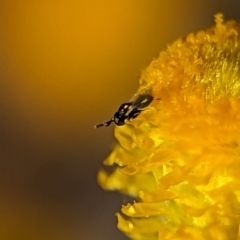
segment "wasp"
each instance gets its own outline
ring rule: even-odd
[[[138,95],[132,100],[131,100],[128,102],[121,104],[118,110],[110,120],[96,125],[93,127],[98,128],[103,127],[107,127],[112,123],[114,122],[117,126],[120,126],[125,125],[126,121],[129,120],[135,119],[153,100],[153,96],[147,93],[143,93]]]

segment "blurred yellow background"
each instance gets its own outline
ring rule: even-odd
[[[179,37],[184,37],[189,33],[213,25],[213,14],[223,12],[226,18],[240,19],[240,0],[148,0],[134,1],[60,0],[23,1],[15,0],[1,0],[0,5],[0,156],[0,239],[9,240],[87,240],[126,239],[116,228],[116,220],[114,214],[124,202],[124,197],[115,193],[106,193],[99,188],[96,182],[96,172],[102,165],[102,161],[109,152],[114,141],[112,127],[96,130],[92,128],[95,124],[111,118],[113,113],[121,103],[128,100],[136,90],[140,73],[160,51]]]

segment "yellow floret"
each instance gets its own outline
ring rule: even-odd
[[[132,239],[141,240],[175,240],[179,239],[216,240],[231,240],[240,239],[239,227],[240,221],[240,79],[240,24],[234,21],[223,22],[222,16],[219,14],[215,16],[216,25],[208,30],[189,35],[185,41],[179,39],[171,45],[156,58],[142,74],[138,92],[151,88],[154,99],[149,108],[130,123],[122,127],[115,127],[115,135],[119,143],[105,161],[107,165],[118,164],[113,173],[109,174],[103,171],[99,172],[99,182],[104,189],[117,190],[136,198],[136,202],[122,207],[122,213],[117,214],[118,220],[118,228]]]

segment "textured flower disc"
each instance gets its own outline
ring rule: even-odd
[[[98,177],[99,182],[104,189],[117,190],[135,198],[136,202],[122,206],[121,213],[117,214],[118,220],[118,228],[126,234],[129,238],[139,240],[168,240],[172,239],[225,240],[240,239],[239,229],[240,217],[240,71],[240,24],[234,21],[223,22],[222,17],[219,13],[215,17],[216,25],[210,29],[189,35],[185,40],[178,40],[171,45],[156,58],[142,74],[138,93],[150,88],[154,99],[150,106],[135,119],[124,126],[115,128],[115,136],[119,142],[105,161],[105,165],[116,165],[115,170],[110,174],[104,171],[100,171]]]

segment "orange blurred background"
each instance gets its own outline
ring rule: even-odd
[[[109,152],[114,141],[112,127],[97,130],[93,129],[94,124],[109,119],[121,103],[129,99],[136,90],[140,73],[160,51],[179,37],[184,37],[189,33],[213,25],[213,14],[223,12],[226,18],[240,19],[240,0],[150,0],[134,1],[60,0],[23,1],[15,0],[1,0],[0,5],[0,156],[0,239],[9,240],[104,240],[109,239],[122,240],[127,238],[116,229],[116,219],[114,215],[124,201],[124,197],[117,193],[105,193],[96,183],[96,173],[102,165],[102,161]]]

